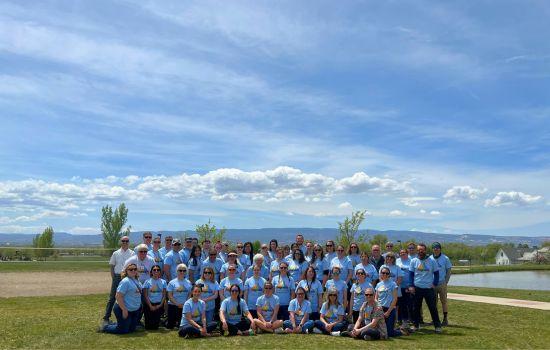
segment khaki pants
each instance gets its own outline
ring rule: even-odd
[[[439,298],[441,301],[442,309],[444,313],[448,312],[447,293],[447,285],[445,282],[435,287],[436,305]]]

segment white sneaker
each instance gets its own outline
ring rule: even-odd
[[[320,329],[316,328],[314,328],[313,331],[314,334],[323,334],[323,333]]]
[[[285,332],[282,327],[280,327],[274,330],[275,335],[276,334],[285,334]]]
[[[334,331],[336,332],[331,332],[330,335],[333,336],[340,336],[341,332],[339,331]]]

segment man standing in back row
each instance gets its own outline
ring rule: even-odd
[[[442,326],[448,326],[448,320],[447,318],[448,314],[447,291],[447,286],[451,275],[451,271],[452,265],[450,259],[444,254],[442,254],[441,248],[441,244],[438,242],[434,242],[432,245],[433,254],[430,257],[437,263],[439,274],[439,283],[435,287],[435,295],[436,303],[437,305],[438,297],[441,299],[441,303],[443,311],[443,317]]]

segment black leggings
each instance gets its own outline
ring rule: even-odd
[[[376,329],[375,329],[370,328],[365,330],[360,333],[360,337],[362,338],[366,335],[370,337],[371,340],[378,340],[381,338],[380,331]]]
[[[227,323],[229,336],[230,335],[231,336],[237,335],[238,331],[244,332],[249,330],[251,324],[249,320],[245,318],[238,322],[240,323],[234,324]],[[223,333],[223,328],[221,331],[222,335]]]
[[[199,329],[189,324],[187,325],[179,328],[179,332],[178,333],[180,337],[184,337],[187,335],[199,337],[201,336],[201,329]],[[206,327],[207,331],[207,333],[211,333],[213,331],[217,328],[217,323],[215,322],[209,322]],[[202,322],[198,322],[198,324],[202,326]]]
[[[144,311],[145,329],[152,330],[158,329],[159,328],[160,320],[161,317],[164,312],[164,309],[162,307],[153,311],[150,310],[148,305],[146,304],[145,303],[143,307]],[[159,303],[151,303],[152,306],[155,306],[161,304]]]
[[[176,305],[168,304],[166,327],[168,329],[172,329],[177,326],[179,327],[181,321],[182,313],[182,309],[177,307]]]

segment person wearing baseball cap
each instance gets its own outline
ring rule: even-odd
[[[430,258],[432,258],[437,264],[438,269],[439,273],[439,283],[435,287],[436,305],[439,298],[441,300],[441,304],[443,311],[443,317],[442,326],[448,326],[448,317],[447,286],[451,275],[451,271],[452,265],[450,259],[446,255],[442,253],[441,246],[440,242],[434,242],[432,245],[432,249],[433,253]]]

